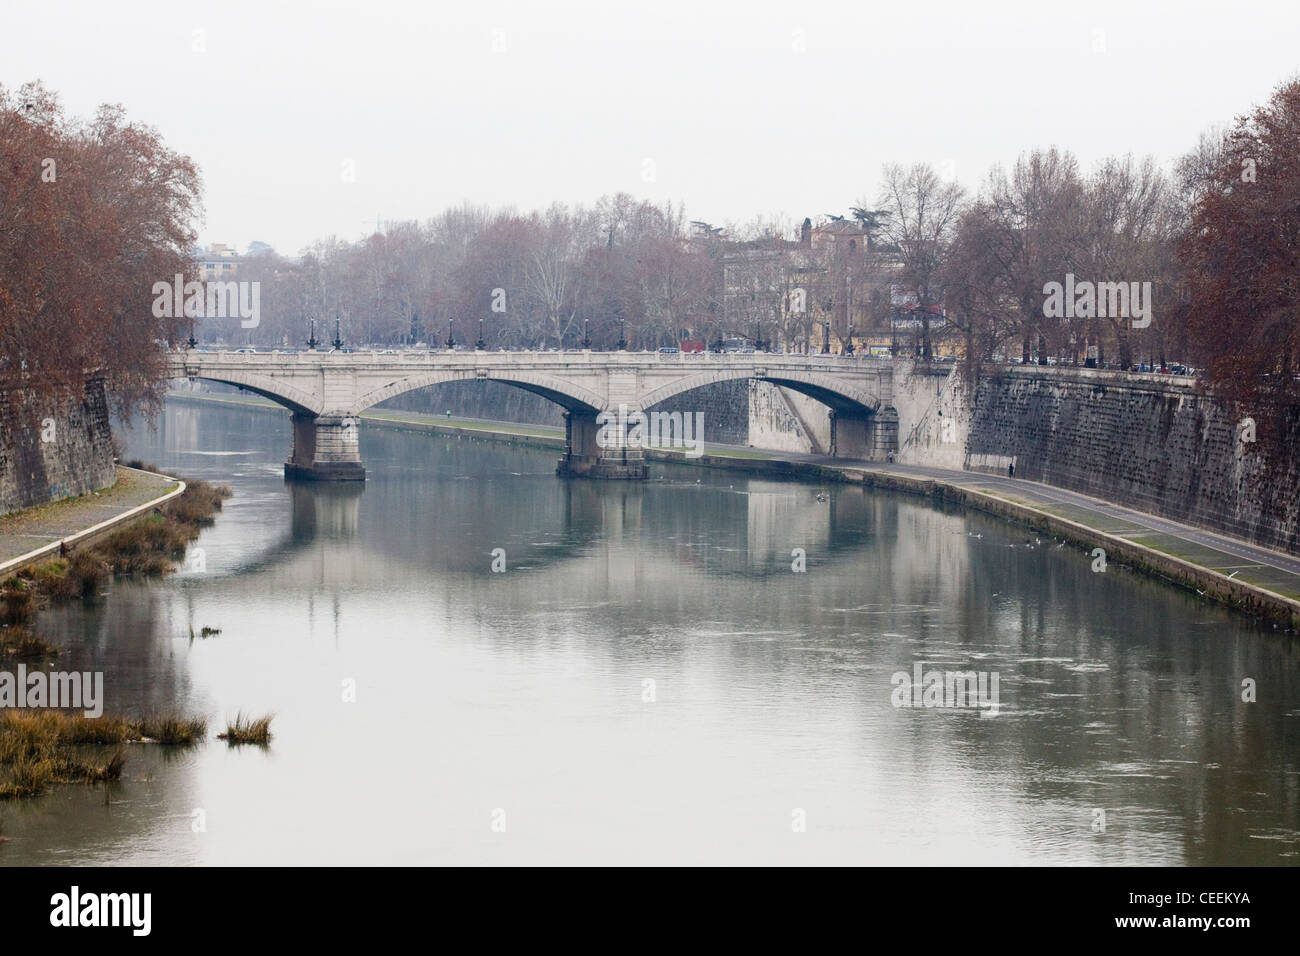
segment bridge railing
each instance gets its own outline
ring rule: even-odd
[[[339,365],[374,364],[420,365],[433,360],[446,364],[473,367],[488,363],[496,365],[580,364],[615,365],[662,365],[750,367],[756,365],[836,369],[888,366],[892,360],[883,357],[761,352],[749,353],[666,353],[655,351],[558,351],[368,350],[349,351],[227,350],[176,350],[171,355],[173,362],[266,365],[335,364]]]

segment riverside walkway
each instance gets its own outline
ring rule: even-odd
[[[92,539],[183,491],[184,484],[168,477],[118,465],[118,481],[109,488],[77,497],[56,501],[0,516],[0,578],[6,577],[31,563],[58,555],[59,545],[65,541],[71,547]]]

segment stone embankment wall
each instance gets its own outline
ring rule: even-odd
[[[759,448],[799,453],[828,454],[830,442],[830,421],[827,406],[789,388],[755,380],[749,392],[747,443]]]
[[[116,481],[113,445],[107,401],[102,380],[88,382],[83,396],[61,400],[40,401],[27,393],[0,391],[0,514],[109,487]]]
[[[1300,553],[1300,434],[1292,434],[1281,448],[1285,459],[1266,469],[1254,446],[1237,440],[1241,414],[1196,391],[1192,380],[1156,375],[1118,375],[1082,369],[1011,368],[985,378],[977,388],[966,448],[967,468],[1001,472],[1014,460],[1016,477],[1039,481],[1238,537],[1279,550]]]
[[[494,420],[563,427],[562,408],[541,396],[516,387],[495,382],[474,380],[450,382],[402,394],[381,403],[376,407],[443,415],[450,409],[453,417]]]
[[[448,383],[398,396],[383,403],[380,407],[441,414],[450,409],[452,416],[547,425],[562,426],[561,408],[548,400],[516,387],[489,381],[465,381]],[[703,415],[704,441],[745,445],[749,432],[749,383],[742,380],[711,385],[676,396],[646,411]]]
[[[898,462],[959,470],[965,466],[965,450],[971,422],[970,403],[960,375],[956,373],[952,363],[929,364],[908,361],[897,364],[894,379],[894,404],[899,417]]]

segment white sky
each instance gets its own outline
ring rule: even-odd
[[[683,201],[690,217],[724,224],[762,213],[799,217],[846,211],[860,196],[874,197],[882,162],[928,161],[975,188],[992,162],[1010,162],[1026,147],[1054,144],[1074,151],[1085,164],[1112,153],[1152,153],[1166,163],[1191,146],[1202,129],[1246,111],[1300,69],[1300,3],[1120,2],[870,2],[599,0],[591,3],[437,2],[320,3],[309,13],[298,3],[66,2],[7,0],[0,10],[0,83],[12,88],[37,77],[59,93],[69,112],[88,115],[99,102],[121,102],[132,118],[155,125],[172,147],[193,157],[203,169],[206,213],[201,242],[267,241],[286,255],[327,234],[352,240],[374,229],[375,220],[423,218],[465,200],[530,209],[623,191],[648,199]],[[356,182],[343,182],[343,162],[354,161]],[[195,51],[195,31],[203,31],[204,52]]]

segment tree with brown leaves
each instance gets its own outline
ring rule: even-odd
[[[198,170],[190,160],[168,149],[153,129],[129,122],[119,106],[103,106],[89,122],[65,117],[54,94],[35,82],[12,92],[0,86],[0,387],[36,395],[79,395],[87,379],[102,376],[117,412],[128,413],[139,406],[156,410],[165,386],[165,347],[189,334],[183,318],[158,318],[153,315],[154,283],[193,273],[194,220],[200,209]]]
[[[1300,401],[1297,364],[1300,359],[1300,78],[1279,86],[1267,104],[1238,119],[1223,139],[1221,149],[1200,149],[1200,189],[1183,246],[1188,273],[1191,309],[1189,331],[1200,349],[1209,384],[1220,397],[1235,401],[1258,423],[1260,442],[1281,436]]]

